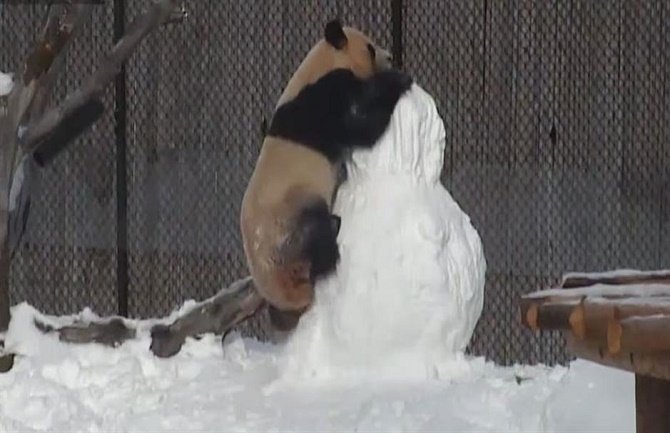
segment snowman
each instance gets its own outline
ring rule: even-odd
[[[287,343],[283,358],[283,374],[292,380],[302,378],[327,379],[351,377],[355,380],[374,377],[421,378],[440,376],[441,367],[456,359],[461,359],[482,311],[486,264],[480,238],[467,216],[440,182],[445,146],[445,128],[432,97],[415,83],[399,101],[386,132],[371,150],[356,150],[347,166],[348,178],[338,189],[333,212],[341,216],[341,228],[338,236],[341,258],[335,273],[317,284],[315,301],[312,307],[303,317]]]

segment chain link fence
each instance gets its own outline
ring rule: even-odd
[[[125,144],[126,178],[116,179],[118,135],[115,131],[113,88],[106,97],[107,112],[94,128],[38,174],[26,239],[12,266],[12,303],[27,301],[49,313],[70,313],[87,306],[103,314],[116,313],[118,282],[127,280],[129,316],[144,317],[165,314],[188,298],[203,299],[246,273],[238,223],[239,204],[261,144],[263,123],[268,121],[284,83],[321,33],[324,23],[334,16],[371,34],[381,45],[401,51],[403,65],[435,98],[448,130],[444,182],[481,234],[488,263],[485,308],[469,350],[504,364],[519,362],[561,363],[569,359],[559,335],[533,335],[519,326],[517,296],[555,283],[565,271],[594,271],[621,267],[647,269],[670,266],[670,58],[670,4],[663,1],[568,2],[531,0],[514,2],[405,0],[231,1],[201,0],[186,3],[190,15],[184,23],[164,27],[146,39],[126,66]],[[95,8],[93,20],[70,50],[67,70],[58,87],[57,99],[73,89],[113,44],[114,1]],[[36,37],[45,6],[24,4],[0,5],[0,70],[17,71]],[[118,276],[117,227],[127,227],[127,275]],[[141,12],[147,2],[130,0],[124,4],[129,19]],[[246,332],[263,337],[264,316],[246,326]],[[120,220],[116,210],[120,193],[127,204]]]

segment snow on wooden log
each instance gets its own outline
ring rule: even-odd
[[[614,319],[610,321],[607,330],[607,338],[609,351],[614,354],[621,352],[649,353],[664,352],[670,352],[670,316],[662,315],[651,315],[644,317],[631,317],[621,320]]]
[[[532,292],[524,295],[522,299],[530,302],[542,300],[576,299],[582,297],[595,297],[611,299],[639,298],[670,297],[670,284],[651,283],[649,284],[621,285],[613,285],[597,284],[592,286],[568,289],[556,288]]]
[[[619,285],[642,284],[659,283],[670,284],[670,270],[647,271],[625,270],[597,273],[569,273],[564,275],[560,287],[565,288],[587,287],[596,284]]]
[[[60,341],[79,344],[96,343],[112,347],[117,347],[127,340],[136,338],[136,330],[121,317],[111,317],[95,322],[78,322],[57,328],[43,322],[37,319],[34,320],[34,324],[42,333],[57,333]]]
[[[224,335],[236,325],[253,316],[265,302],[258,292],[252,278],[249,276],[236,281],[213,296],[195,305],[175,319],[172,323],[155,325],[150,331],[152,339],[150,349],[157,357],[169,357],[177,354],[188,337],[195,337],[207,333]],[[116,347],[126,341],[137,337],[137,329],[131,321],[116,316],[88,322],[76,322],[71,325],[55,327],[35,319],[34,324],[43,333],[56,333],[62,342],[81,344],[95,343]]]
[[[593,284],[587,287],[561,288],[538,291],[523,296],[520,303],[522,324],[534,331],[549,331],[556,330],[569,331],[577,340],[586,341],[591,345],[613,353],[621,351],[648,352],[670,349],[670,319],[665,319],[669,325],[664,328],[655,320],[641,321],[637,319],[659,315],[670,317],[670,284],[662,283],[663,279],[670,278],[670,272],[661,271],[651,273],[619,274],[595,276],[572,276],[564,281],[569,285]],[[615,283],[626,281],[636,281],[636,284],[623,284],[605,285],[602,281]],[[649,332],[648,338],[642,338],[637,334],[641,332]]]

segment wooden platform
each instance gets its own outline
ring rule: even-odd
[[[635,373],[636,387],[635,391],[637,432],[642,433],[670,432],[670,270],[649,272],[628,271],[594,274],[567,274],[559,287],[531,293],[523,296],[520,301],[521,320],[523,325],[536,332],[551,330],[561,331],[566,338],[569,349],[575,356],[601,364]]]

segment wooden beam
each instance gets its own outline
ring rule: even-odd
[[[544,330],[562,330],[572,328],[571,319],[576,308],[579,306],[581,299],[556,300],[558,301],[547,300],[543,302],[530,302],[523,304],[522,311],[522,323],[526,326],[535,331]]]
[[[670,381],[638,374],[635,374],[635,381],[636,421],[636,433],[665,433],[670,432]]]
[[[614,354],[622,352],[648,353],[665,352],[670,352],[670,316],[654,315],[656,316],[638,317],[631,317],[621,320],[615,317],[609,323],[607,329],[607,338],[609,351]]]
[[[616,354],[609,353],[607,348],[601,348],[589,341],[583,340],[578,340],[570,333],[565,333],[566,340],[568,349],[577,357],[603,365],[608,366],[622,370],[645,375],[661,379],[670,380],[670,352],[666,352],[649,354],[642,353],[620,352]]]
[[[615,318],[624,319],[635,316],[647,316],[659,314],[666,314],[670,316],[670,297],[645,298],[613,299],[586,297],[582,303],[578,305],[574,314],[575,318],[574,334],[580,339],[589,339],[606,340],[609,322]]]

